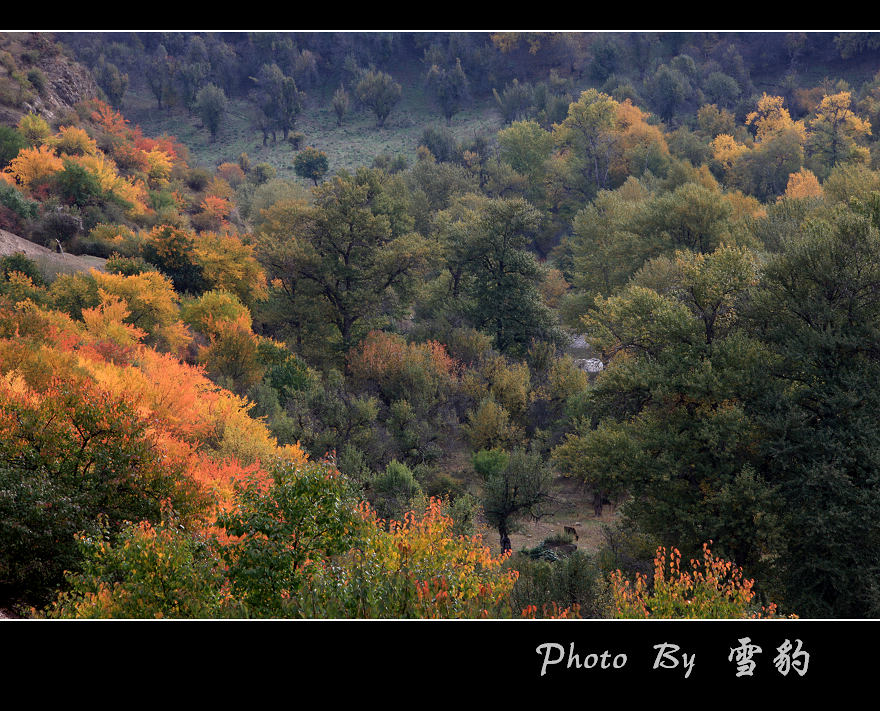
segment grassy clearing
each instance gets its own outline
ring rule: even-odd
[[[402,99],[390,114],[383,127],[377,128],[374,114],[366,110],[349,113],[339,127],[330,100],[333,91],[317,89],[308,95],[305,107],[297,122],[296,130],[304,135],[302,147],[311,146],[328,153],[330,175],[342,168],[351,171],[360,166],[372,164],[375,157],[384,152],[405,157],[411,165],[415,162],[418,143],[426,126],[445,126],[445,120],[424,90],[418,75],[402,79],[396,77],[403,87]],[[140,125],[146,135],[171,134],[190,149],[192,163],[213,166],[225,161],[236,161],[241,153],[247,153],[252,163],[267,162],[277,169],[279,177],[298,180],[293,167],[295,149],[278,135],[278,143],[262,146],[262,133],[251,128],[248,116],[250,105],[243,101],[230,101],[229,111],[215,143],[211,143],[209,134],[196,116],[190,116],[184,108],[176,105],[159,112],[153,98],[144,87],[133,87],[126,96],[122,112],[134,124]],[[501,128],[501,120],[491,101],[485,101],[456,115],[449,128],[460,141],[481,133],[492,135]]]

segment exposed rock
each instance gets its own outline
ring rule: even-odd
[[[38,70],[45,76],[45,81],[39,92],[35,90],[20,103],[0,103],[0,122],[10,125],[16,125],[21,117],[29,113],[38,114],[51,124],[57,122],[78,103],[101,96],[101,92],[88,69],[65,54],[63,50],[50,33],[10,32],[0,32],[0,47],[15,70],[25,73],[32,68]],[[8,77],[9,71],[5,66],[0,66],[0,78]],[[24,51],[28,52],[29,59],[23,59]]]
[[[586,372],[593,374],[601,372],[604,368],[603,362],[597,358],[590,358],[586,359],[576,359],[574,362],[577,367]]]
[[[100,90],[87,69],[64,55],[43,58],[38,65],[48,78],[48,85],[45,91],[29,103],[25,103],[26,111],[37,113],[51,123],[78,103],[100,97]]]

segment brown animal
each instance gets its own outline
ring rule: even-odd
[[[574,527],[568,526],[564,526],[564,533],[572,536],[575,540],[579,540],[578,532]]]

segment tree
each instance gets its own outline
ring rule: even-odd
[[[516,121],[497,133],[500,158],[516,171],[529,179],[530,195],[541,195],[547,168],[547,162],[554,148],[554,142],[552,134],[533,121]]]
[[[43,614],[49,618],[109,618],[138,619],[211,618],[222,617],[228,609],[228,596],[224,589],[224,575],[210,540],[185,528],[171,511],[165,510],[160,524],[154,525],[147,521],[127,524],[115,538],[106,530],[100,535],[78,535],[77,540],[83,563],[82,572],[67,571],[65,577],[69,590],[63,591]]]
[[[803,165],[804,155],[802,135],[796,129],[788,128],[774,132],[759,143],[751,150],[743,152],[732,165],[729,175],[731,185],[763,201],[768,201],[776,198],[784,192],[790,175],[799,171]]]
[[[466,97],[468,88],[468,80],[462,67],[460,59],[456,59],[455,66],[451,68],[443,67],[433,64],[427,74],[427,82],[440,106],[447,123],[451,123],[452,117],[460,111],[463,102]]]
[[[674,548],[669,552],[663,547],[658,548],[655,558],[653,579],[649,582],[647,576],[637,573],[634,583],[624,577],[619,569],[611,577],[613,601],[615,608],[612,612],[615,618],[696,619],[716,619],[771,618],[776,616],[777,606],[773,603],[759,608],[754,587],[755,580],[745,579],[742,569],[731,562],[715,557],[707,544],[703,544],[702,559],[690,559],[690,570],[682,570],[680,551]]]
[[[536,209],[521,198],[505,199],[488,199],[470,196],[462,200],[463,213],[456,208],[448,214],[453,219],[443,229],[441,235],[446,243],[446,263],[452,277],[450,297],[457,299],[463,295],[462,309],[472,325],[493,335],[495,346],[500,351],[524,352],[532,339],[545,340],[558,345],[563,339],[554,317],[543,302],[539,288],[546,274],[530,248],[538,229],[540,216]]]
[[[147,69],[144,73],[148,86],[156,99],[159,110],[163,110],[163,102],[167,99],[171,92],[173,84],[173,66],[164,44],[159,44],[154,54],[148,61]]]
[[[341,126],[344,118],[350,109],[350,101],[348,93],[345,90],[343,86],[340,86],[333,95],[332,101],[332,105],[337,117],[337,126]]]
[[[303,299],[310,309],[324,313],[337,332],[339,350],[346,353],[373,327],[409,303],[416,277],[427,266],[430,250],[428,243],[412,229],[412,223],[393,191],[393,184],[378,171],[360,169],[355,176],[342,172],[315,188],[314,205],[293,204],[277,228],[277,237],[266,234],[259,249],[270,278],[280,278],[288,298]]]
[[[391,111],[401,99],[402,89],[401,85],[393,80],[391,76],[381,71],[369,70],[362,73],[355,90],[358,99],[376,115],[377,127],[382,127]]]
[[[63,572],[80,570],[82,558],[74,536],[81,532],[100,536],[100,516],[113,535],[118,534],[126,521],[160,520],[161,501],[167,498],[190,524],[205,504],[177,461],[158,456],[151,432],[152,422],[138,412],[128,397],[111,395],[92,383],[57,378],[41,392],[3,378],[0,390],[0,512],[0,598],[7,605],[14,601],[43,605],[63,581]]]
[[[744,331],[741,316],[758,279],[757,258],[744,248],[720,247],[708,255],[679,251],[674,258],[660,257],[646,264],[626,287],[607,299],[599,296],[583,321],[589,339],[607,365],[574,413],[575,429],[554,451],[554,459],[570,474],[611,495],[628,493],[626,512],[646,532],[689,553],[696,551],[704,540],[714,539],[726,554],[753,571],[772,564],[780,533],[774,479],[764,474],[755,447],[757,434],[751,408],[752,398],[767,392],[770,353]]]
[[[814,117],[809,122],[808,145],[811,159],[818,175],[823,178],[827,176],[837,163],[843,161],[855,161],[868,162],[868,150],[861,144],[871,133],[871,126],[869,122],[856,115],[851,107],[851,94],[845,91],[823,97]]]
[[[510,615],[510,594],[516,579],[516,572],[503,565],[506,556],[494,556],[480,538],[454,535],[454,520],[446,513],[440,500],[431,498],[423,510],[407,512],[402,521],[382,521],[366,505],[360,510],[367,525],[357,545],[333,561],[312,579],[311,588],[302,597],[302,615],[310,617],[389,618],[483,618]]]
[[[199,90],[209,78],[211,69],[210,60],[204,40],[199,35],[192,35],[189,40],[186,55],[179,64],[176,75],[184,105],[191,111]]]
[[[286,616],[296,605],[298,596],[308,584],[309,578],[329,556],[347,551],[351,546],[360,522],[355,500],[345,478],[327,464],[313,463],[297,466],[278,463],[274,467],[268,488],[255,479],[237,488],[235,508],[218,516],[218,524],[233,538],[221,551],[227,565],[231,591],[249,616],[268,617]]]
[[[880,613],[880,590],[877,585],[880,544],[873,522],[880,502],[880,434],[878,428],[880,405],[874,383],[880,373],[880,354],[877,347],[880,330],[880,202],[875,195],[865,202],[855,200],[851,208],[829,212],[826,218],[808,222],[782,242],[782,250],[766,266],[761,284],[754,296],[754,326],[773,355],[771,381],[752,405],[761,429],[762,476],[776,484],[785,528],[785,545],[779,556],[779,575],[784,585],[786,604],[806,616],[873,617]]]
[[[210,287],[204,276],[204,269],[194,258],[195,239],[193,233],[167,225],[159,225],[148,234],[142,245],[142,256],[150,263],[156,266],[173,281],[174,289],[179,293],[188,292],[198,294]]]
[[[212,142],[216,139],[217,133],[226,113],[228,102],[227,98],[223,90],[214,84],[209,84],[198,90],[194,106],[194,109],[210,132]]]
[[[617,147],[618,137],[614,131],[618,103],[606,94],[591,89],[582,93],[578,100],[570,105],[568,114],[562,123],[554,126],[554,137],[562,155],[567,186],[578,191],[587,198],[591,198],[600,190],[607,187],[612,159]]]
[[[129,75],[121,73],[115,64],[106,61],[102,54],[94,70],[96,83],[97,82],[106,95],[111,105],[117,108],[121,106],[124,95],[128,87]]]
[[[5,168],[18,154],[21,150],[26,148],[30,145],[25,137],[13,127],[4,125],[0,126],[0,168]]]
[[[499,532],[502,550],[510,549],[509,534],[514,531],[518,520],[527,516],[537,520],[549,513],[551,474],[538,453],[528,453],[522,450],[514,450],[506,457],[506,461],[496,462],[488,467],[482,489],[481,504],[488,523]]]
[[[277,100],[277,120],[282,132],[284,140],[287,140],[289,134],[295,127],[297,117],[301,113],[303,104],[304,93],[298,90],[295,82],[292,77],[284,77],[280,84],[280,90]]]
[[[671,66],[661,64],[648,82],[648,89],[660,116],[666,120],[670,120],[676,112],[681,110],[683,103],[693,96],[693,89],[687,77],[682,72]]]
[[[297,154],[294,160],[294,167],[296,174],[304,178],[311,179],[316,186],[327,172],[329,168],[328,161],[326,153],[317,149],[311,147],[307,147]]]

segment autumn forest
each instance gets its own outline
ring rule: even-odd
[[[880,36],[873,33],[493,32],[5,32],[0,34],[0,610],[6,618],[877,618],[880,612]]]

